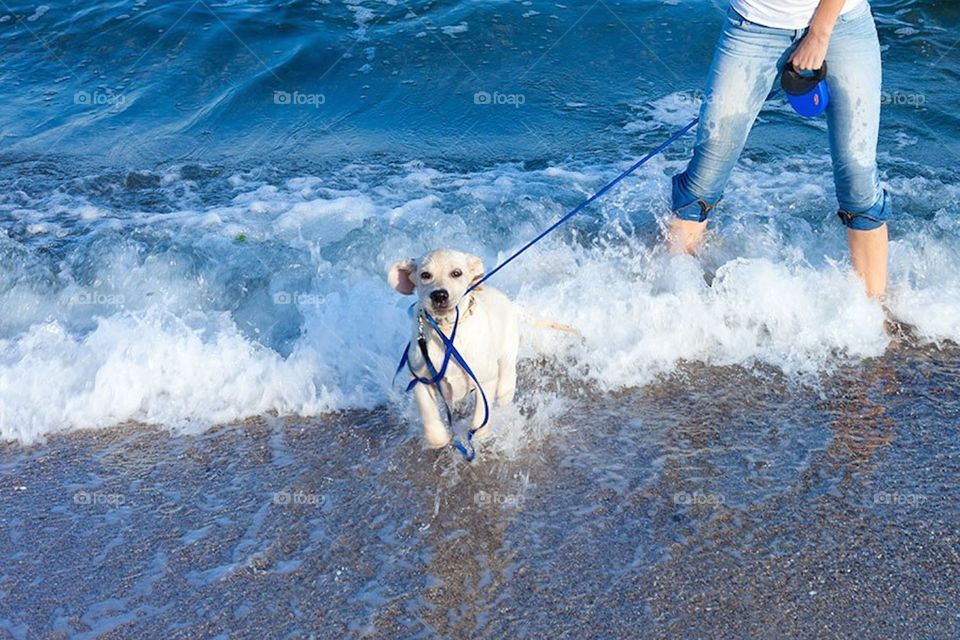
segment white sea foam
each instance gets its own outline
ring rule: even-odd
[[[374,406],[401,398],[389,381],[408,332],[408,299],[388,289],[383,276],[390,262],[445,245],[479,253],[490,268],[619,170],[619,166],[561,166],[530,172],[511,165],[477,173],[447,173],[412,163],[372,183],[366,169],[335,184],[311,176],[269,186],[240,175],[228,180],[236,195],[224,205],[160,215],[112,211],[79,198],[65,215],[62,197],[20,211],[27,222],[23,236],[0,235],[4,267],[0,276],[0,437],[30,443],[51,432],[139,421],[188,430],[265,413],[313,415],[332,410]],[[701,259],[667,256],[658,244],[656,218],[666,210],[668,185],[664,175],[678,168],[659,158],[582,216],[498,274],[492,283],[539,316],[575,326],[580,336],[527,328],[522,357],[550,358],[574,377],[609,390],[648,383],[684,362],[776,366],[792,376],[826,371],[843,359],[880,355],[887,345],[882,307],[866,298],[848,266],[843,229],[832,217],[829,191],[801,174],[827,170],[826,157],[787,168],[749,164],[737,173]],[[928,341],[960,340],[960,228],[946,205],[933,219],[911,218],[896,228],[892,248],[890,311]],[[937,203],[957,197],[953,187],[916,177],[890,186],[907,201]],[[63,236],[62,220],[81,226],[85,240],[52,263],[30,243]],[[807,185],[806,208],[790,209],[798,182]],[[562,398],[544,394],[543,415]],[[519,434],[505,430],[506,451]],[[537,400],[527,396],[527,409],[538,410]]]

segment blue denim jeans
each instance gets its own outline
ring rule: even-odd
[[[685,171],[673,178],[672,208],[676,216],[686,220],[703,221],[720,199],[730,174],[741,153],[750,130],[768,94],[778,84],[782,69],[806,31],[770,28],[746,20],[731,8],[728,12],[710,70],[693,157]],[[828,74],[826,79],[831,99],[826,113],[840,219],[848,228],[870,230],[882,226],[891,212],[890,198],[879,186],[876,157],[881,97],[881,63],[877,32],[868,2],[841,17],[833,30],[827,55]]]

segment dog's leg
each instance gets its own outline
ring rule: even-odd
[[[471,429],[475,431],[474,438],[479,440],[489,436],[491,431],[489,422],[482,428],[479,427],[483,424],[484,416],[484,403],[478,390],[474,392],[475,407],[474,405],[474,413],[472,418]],[[485,391],[499,388],[495,380],[493,385],[484,386]]]
[[[445,446],[450,442],[451,436],[441,418],[437,401],[433,390],[423,384],[417,384],[414,388],[414,397],[420,413],[424,429],[424,437],[428,446],[432,448],[440,448]]]
[[[498,360],[498,382],[496,390],[496,400],[498,405],[507,405],[512,404],[515,394],[517,378],[517,364],[519,349],[519,327],[517,323],[510,327],[506,340],[506,347],[501,354]]]
[[[498,359],[498,383],[496,397],[497,405],[512,405],[516,389],[517,377],[517,364],[520,342],[520,335],[519,316],[516,312],[515,306],[512,320],[506,324],[506,329],[504,337],[504,347]]]
[[[506,355],[498,361],[498,382],[496,390],[496,401],[498,405],[508,405],[512,403],[514,398],[516,387],[516,353]]]

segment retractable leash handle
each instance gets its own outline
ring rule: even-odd
[[[829,102],[829,92],[826,81],[827,71],[827,64],[824,60],[821,68],[811,73],[799,72],[790,61],[785,64],[781,76],[781,86],[794,110],[804,117],[816,117],[822,114],[827,109]]]

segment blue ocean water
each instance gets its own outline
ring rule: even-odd
[[[560,3],[556,2],[59,2],[40,6],[12,0],[0,10],[0,80],[5,88],[0,114],[0,427],[4,439],[29,443],[55,431],[141,422],[191,430],[262,414],[303,415],[395,404],[400,398],[389,379],[407,332],[404,300],[386,286],[384,274],[390,262],[447,245],[477,253],[491,266],[694,116],[725,5],[721,1]],[[690,135],[491,282],[540,314],[578,328],[580,341],[534,332],[524,338],[524,357],[556,362],[564,376],[610,391],[643,385],[687,362],[775,367],[795,379],[814,378],[846,361],[882,355],[889,344],[883,308],[867,300],[849,271],[844,232],[836,221],[824,123],[798,119],[780,99],[762,112],[700,260],[666,257],[658,240],[667,209],[669,177],[687,161]],[[921,344],[940,344],[960,337],[960,224],[958,220],[958,8],[950,2],[873,2],[883,46],[885,89],[880,154],[884,183],[897,196],[898,218],[892,225],[890,313]]]
[[[960,473],[960,223],[958,219],[960,8],[954,1],[875,1],[885,74],[879,163],[899,210],[891,225],[891,288],[885,306],[867,300],[849,268],[844,230],[836,220],[824,123],[801,120],[779,99],[762,112],[699,258],[666,256],[660,243],[672,175],[686,163],[693,137],[685,138],[490,281],[538,316],[577,327],[580,336],[524,327],[516,407],[494,411],[494,433],[470,465],[453,452],[423,450],[416,413],[391,377],[408,335],[408,300],[387,287],[389,264],[440,246],[473,251],[493,266],[693,117],[725,7],[724,1],[458,2],[128,0],[36,3],[2,0],[0,6],[0,495],[0,638],[689,637],[958,637],[957,477]]]

